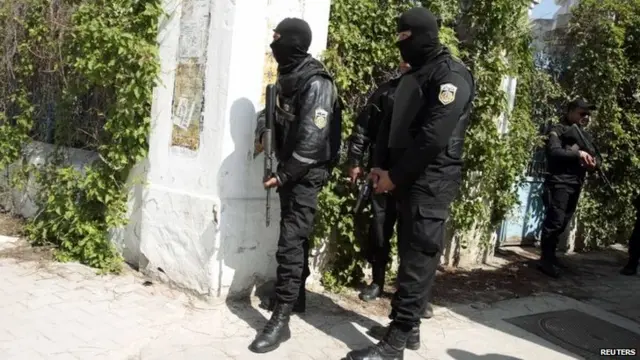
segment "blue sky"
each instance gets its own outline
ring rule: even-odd
[[[532,11],[531,18],[535,19],[542,18],[552,18],[554,13],[560,7],[556,5],[554,0],[542,0],[540,4],[535,6]]]

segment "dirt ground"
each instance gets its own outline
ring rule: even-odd
[[[8,214],[0,207],[0,235],[9,236],[20,236],[23,228],[24,222],[23,220],[12,216]]]
[[[11,258],[20,261],[26,261],[45,262],[53,260],[53,249],[48,247],[33,247],[26,241],[21,238],[18,242],[11,246],[7,247],[0,247],[0,258]],[[0,209],[0,235],[12,237],[19,237],[23,235],[22,231],[24,224],[24,220],[10,215]]]
[[[538,249],[513,247],[499,250],[494,259],[488,264],[471,269],[440,268],[438,272],[434,289],[432,302],[437,306],[448,306],[456,304],[468,304],[480,306],[503,300],[529,296],[544,292],[562,294],[579,300],[591,298],[593,295],[586,284],[592,284],[600,279],[605,282],[608,277],[621,276],[617,273],[627,260],[626,249],[620,245],[606,250],[584,253],[577,253],[560,257],[570,268],[560,279],[551,279],[539,272],[536,268],[538,256]],[[382,316],[388,315],[391,296],[395,289],[391,284],[385,288],[385,296],[378,300],[370,303],[360,301],[356,290],[347,291],[341,298],[342,305],[351,309],[366,308],[366,312]]]

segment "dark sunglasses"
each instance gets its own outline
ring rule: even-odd
[[[588,112],[581,112],[579,113],[580,117],[586,117],[590,116],[590,113]]]

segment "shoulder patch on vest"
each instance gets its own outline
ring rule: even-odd
[[[314,124],[320,129],[322,129],[327,125],[327,121],[328,113],[327,111],[321,108],[319,108],[315,110],[315,112],[313,120]]]
[[[457,91],[457,87],[450,83],[448,83],[440,85],[440,91],[438,97],[439,101],[444,105],[447,105],[451,103],[455,100],[455,96]]]

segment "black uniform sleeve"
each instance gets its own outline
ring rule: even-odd
[[[472,92],[471,85],[461,74],[447,70],[441,75],[436,75],[427,89],[425,88],[426,116],[421,120],[420,131],[406,151],[404,156],[389,170],[389,176],[391,180],[397,187],[405,185],[412,178],[416,175],[423,172],[427,165],[435,159],[446,147],[457,125],[459,119],[462,115],[471,98]],[[452,91],[454,99],[450,100]]]
[[[389,149],[388,144],[390,131],[390,127],[391,117],[387,116],[388,117],[383,118],[379,126],[377,134],[374,153],[372,157],[372,161],[371,168],[386,168],[389,155]]]
[[[368,131],[368,124],[371,117],[372,107],[375,105],[367,103],[357,116],[356,121],[353,127],[352,132],[349,138],[349,145],[347,157],[347,164],[352,167],[361,166],[364,154],[370,142]]]
[[[347,164],[350,166],[361,166],[363,157],[371,142],[376,140],[371,138],[370,130],[372,125],[371,122],[379,118],[383,108],[382,101],[384,92],[387,91],[388,84],[384,83],[368,98],[366,105],[358,115],[349,139],[349,148],[347,158]]]
[[[578,161],[580,158],[580,154],[578,150],[571,148],[563,148],[560,138],[562,131],[562,125],[556,124],[549,131],[546,149],[547,155],[549,158],[554,159],[561,161]]]
[[[295,181],[303,175],[325,155],[327,145],[330,134],[330,123],[333,117],[332,111],[335,99],[334,85],[330,79],[320,76],[315,76],[302,91],[300,98],[300,107],[298,128],[296,136],[296,144],[291,158],[284,163],[276,174],[279,184],[283,185],[290,181]]]

